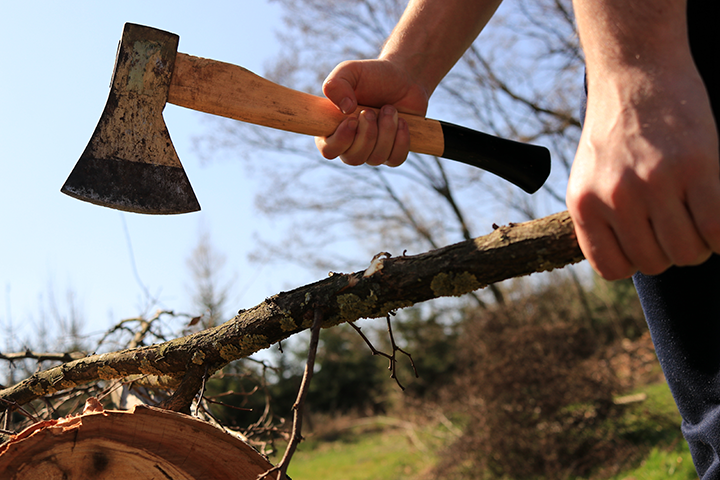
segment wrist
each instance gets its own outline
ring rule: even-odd
[[[587,64],[588,102],[600,101],[611,104],[613,99],[618,101],[620,105],[631,106],[648,102],[652,103],[675,97],[679,101],[683,101],[682,96],[705,90],[703,82],[689,52],[685,55],[679,55],[674,59],[666,58],[654,60],[646,58],[642,61],[625,63],[621,62],[613,62],[609,64],[601,62]]]
[[[400,52],[388,51],[385,48],[377,58],[394,66],[393,67],[406,76],[409,85],[413,85],[420,89],[425,95],[429,99],[442,77],[435,79],[430,73],[433,71],[428,69],[428,59],[426,54],[419,53],[404,54]]]

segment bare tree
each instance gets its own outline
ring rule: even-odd
[[[432,116],[502,136],[548,146],[552,150],[554,173],[543,190],[531,196],[479,170],[433,157],[412,154],[405,165],[393,170],[386,167],[351,167],[321,158],[310,139],[233,122],[220,121],[213,133],[203,137],[197,147],[206,156],[253,150],[249,157],[273,155],[274,162],[244,162],[263,184],[255,201],[263,214],[288,221],[287,234],[281,242],[259,241],[265,259],[269,250],[274,258],[323,269],[353,268],[381,250],[397,253],[427,250],[489,232],[494,223],[529,220],[564,208],[564,190],[574,148],[579,136],[579,102],[582,85],[582,60],[572,16],[570,0],[508,0],[495,19],[441,84],[431,103]],[[276,0],[284,10],[284,26],[280,36],[283,49],[264,75],[286,86],[318,94],[324,77],[340,60],[375,57],[407,4],[402,0]],[[495,289],[495,300],[502,298]]]
[[[213,327],[225,320],[223,316],[232,282],[222,278],[226,260],[225,256],[216,250],[211,241],[208,232],[203,232],[200,236],[197,244],[186,261],[192,280],[191,292],[194,305],[202,314],[200,321],[203,328]]]

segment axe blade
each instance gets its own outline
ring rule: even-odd
[[[62,192],[72,197],[98,205],[135,213],[150,214],[178,214],[199,211],[200,206],[184,170],[176,167],[101,158],[81,157],[62,188]]]
[[[99,205],[132,212],[150,214],[177,214],[201,210],[199,204],[173,145],[162,115],[166,102],[180,37],[168,32],[127,23],[118,49],[111,89],[106,106],[88,145],[61,190],[70,196]]]

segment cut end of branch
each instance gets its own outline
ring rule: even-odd
[[[253,480],[273,466],[268,461],[244,442],[207,423],[186,415],[150,407],[137,407],[132,411],[103,410],[39,423],[25,430],[0,447],[0,478],[181,478],[185,479],[216,478],[231,478]],[[188,441],[187,431],[192,432],[192,441]]]

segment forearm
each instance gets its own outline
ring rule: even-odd
[[[617,76],[641,74],[646,75],[662,74],[662,71],[693,68],[687,33],[686,8],[686,0],[573,0],[574,7],[581,43],[585,54],[589,81],[608,76]]]
[[[473,42],[495,12],[502,0],[411,0],[403,15],[387,41],[379,58],[396,62],[408,71],[415,81],[427,91],[429,97],[442,79]]]

